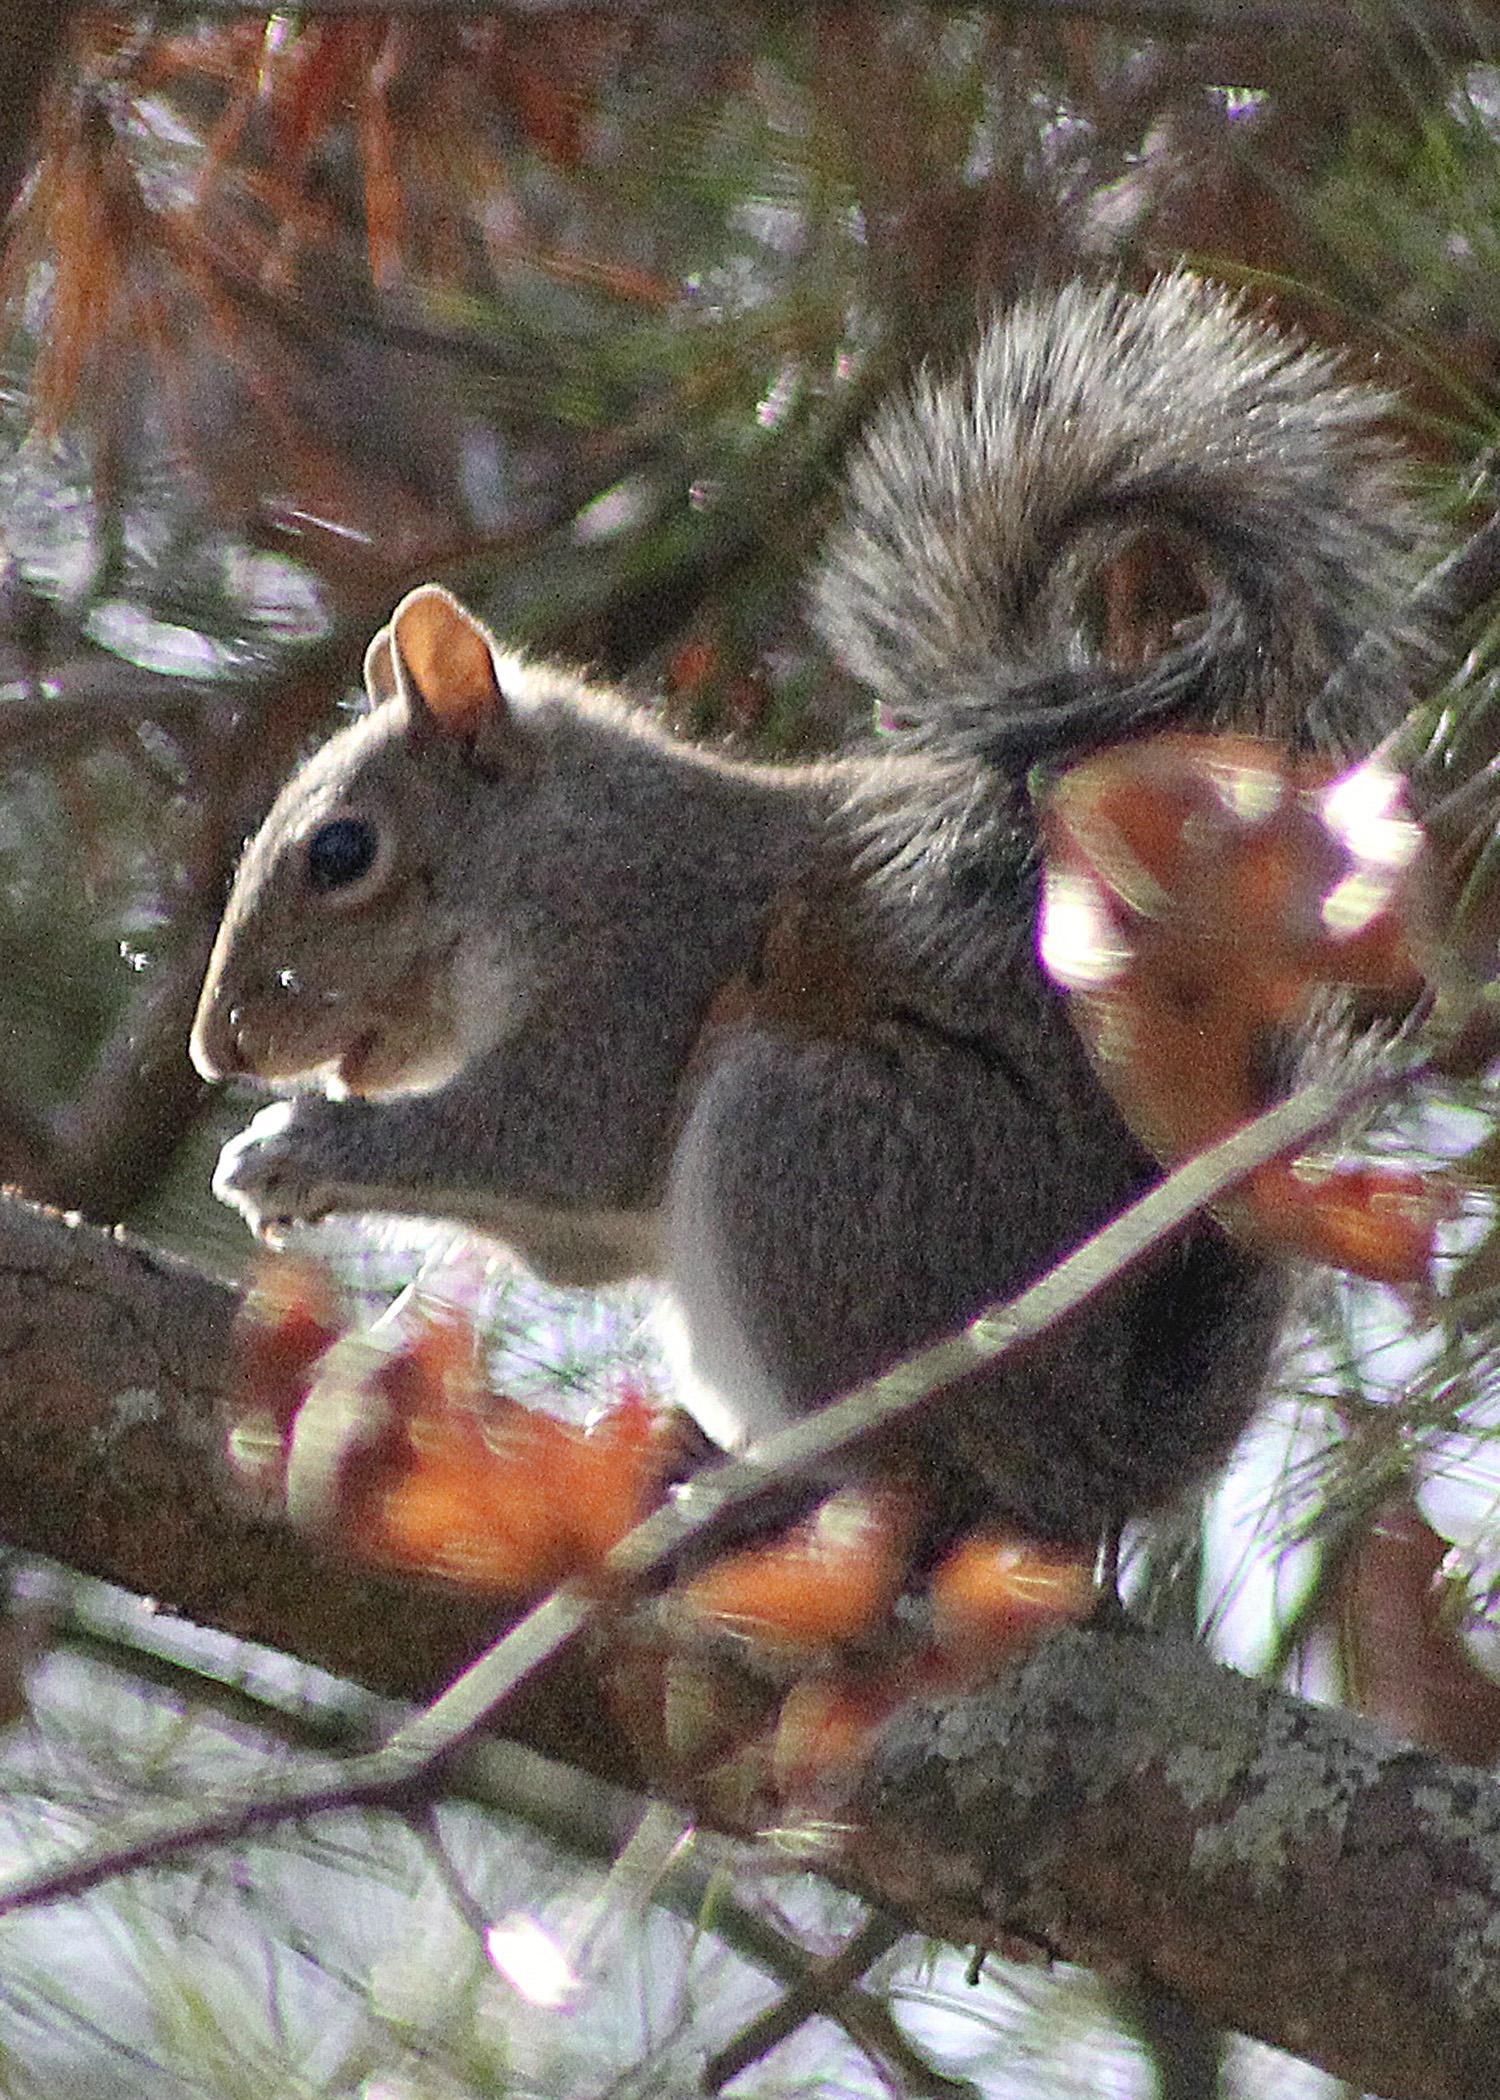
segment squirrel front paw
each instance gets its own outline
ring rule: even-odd
[[[292,1224],[314,1221],[339,1206],[337,1191],[317,1173],[305,1149],[298,1144],[297,1101],[278,1101],[258,1112],[244,1131],[228,1142],[221,1151],[211,1183],[214,1196],[239,1211],[257,1237],[275,1243]]]

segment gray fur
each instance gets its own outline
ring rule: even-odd
[[[1034,953],[1035,837],[1027,768],[1163,722],[1239,728],[1330,751],[1364,747],[1397,716],[1417,644],[1398,619],[1419,536],[1379,427],[1387,405],[1199,284],[1179,275],[1143,295],[1073,289],[1002,318],[958,379],[924,382],[871,432],[815,590],[824,632],[905,726],[893,746],[817,768],[753,768],[692,751],[564,676],[495,656],[506,705],[486,728],[483,755],[430,745],[398,692],[288,785],[241,870],[205,990],[194,1046],[205,1071],[249,1069],[308,1088],[347,1051],[453,1076],[405,1099],[329,1100],[307,1090],[227,1151],[216,1185],[260,1224],[341,1207],[397,1208],[465,1218],[505,1237],[550,1272],[585,1279],[645,1267],[662,1273],[677,1310],[685,1369],[717,1434],[749,1440],[1020,1287],[1140,1192],[1157,1170],[1117,1117]],[[1158,1507],[1222,1456],[1253,1406],[1281,1312],[1282,1278],[1207,1223],[1020,1364],[972,1383],[911,1438],[936,1500],[929,1542],[985,1518],[1076,1543],[1119,1517]],[[1139,664],[1112,658],[1082,609],[1101,563],[1156,532],[1208,583],[1203,611]],[[379,808],[392,853],[374,892],[327,916],[299,888],[301,840],[330,807]],[[826,902],[834,951],[847,957],[848,1012],[790,973],[779,1008],[760,982],[789,902]],[[1372,632],[1385,640],[1347,718],[1318,719],[1326,674]]]
[[[1222,649],[1178,712],[1325,748],[1364,749],[1387,725],[1410,658],[1399,621],[1412,581],[1413,512],[1382,427],[1392,403],[1374,390],[1340,383],[1332,357],[1300,346],[1198,279],[1175,273],[1144,295],[1080,286],[1020,305],[988,330],[974,359],[948,381],[927,376],[874,426],[852,475],[846,515],[828,545],[814,595],[823,631],[851,668],[928,743],[952,751],[955,737],[997,740],[1023,770],[1040,752],[1028,715],[1101,677],[1082,647],[1068,558],[1094,525],[1179,521],[1221,571],[1236,617],[1225,619]],[[1317,687],[1357,640],[1384,631],[1391,641],[1377,676],[1337,723],[1310,718]],[[1179,667],[1171,659],[1153,668],[1153,685]]]

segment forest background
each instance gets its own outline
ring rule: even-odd
[[[131,14],[10,0],[0,92],[6,334],[0,376],[0,1182],[190,1261],[188,1272],[9,1201],[0,1212],[0,1513],[12,1610],[0,1655],[12,1865],[152,1800],[177,1799],[378,1734],[399,1702],[432,1694],[496,1629],[484,1603],[368,1575],[237,1509],[210,1448],[248,1240],[206,1195],[213,1154],[248,1106],[208,1098],[184,1051],[208,947],[238,847],[297,756],[336,719],[370,634],[411,583],[440,576],[513,639],[626,680],[683,733],[774,756],[830,747],[864,707],[806,627],[801,590],[864,416],[925,358],[951,359],[995,301],[1084,273],[1140,280],[1185,256],[1388,385],[1440,532],[1456,540],[1488,516],[1500,329],[1500,12],[1318,0],[1036,0],[1029,7],[608,7],[318,0],[276,12],[231,0]],[[0,1937],[0,2085],[8,2093],[475,2095],[693,2091],[736,2074],[735,2092],[1257,2095],[1325,2091],[1323,2074],[1222,2032],[1226,1994],[1092,1969],[990,1963],[969,1992],[961,1953],[867,1937],[865,1982],[836,1972],[784,2042],[754,2014],[861,1925],[855,1897],[727,1850],[593,1895],[633,1818],[629,1758],[604,1752],[577,1683],[530,1696],[505,1726],[552,1762],[496,1754],[442,1809],[321,1819],[112,1884],[75,1907],[13,1921]],[[1440,1756],[1488,1766],[1500,1749],[1495,1359],[1494,1108],[1482,1087],[1402,1122],[1400,1142],[1464,1150],[1468,1201],[1437,1313],[1377,1292],[1329,1291],[1262,1425],[1195,1528],[1140,1561],[1142,1605],[1271,1681],[1352,1707]],[[496,1261],[487,1279],[502,1375],[532,1397],[596,1391],[652,1362],[641,1301],[546,1294]],[[1429,739],[1455,777],[1495,754],[1495,604],[1472,604],[1434,687]],[[1470,2076],[1419,2023],[1359,2077],[1390,2092],[1465,2093]],[[433,1247],[371,1228],[326,1243],[373,1301]],[[571,1955],[573,1980],[518,1986],[493,1926]],[[1480,845],[1466,895],[1481,910],[1494,856]],[[1320,1928],[1334,1951],[1354,1924],[1330,1906]],[[1298,2047],[1350,2069],[1316,2032]]]

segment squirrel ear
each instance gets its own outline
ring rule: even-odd
[[[363,668],[365,689],[372,707],[395,697],[398,691],[390,628],[386,627],[378,631],[369,644],[365,655]]]
[[[365,661],[372,692],[382,691],[385,679],[409,704],[414,728],[426,727],[442,736],[465,741],[480,764],[500,766],[515,732],[511,711],[500,684],[491,641],[486,629],[446,590],[430,583],[411,591],[394,612],[389,628],[375,638]]]

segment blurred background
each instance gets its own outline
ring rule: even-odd
[[[250,1244],[206,1193],[213,1155],[249,1104],[209,1098],[185,1060],[187,1028],[230,869],[277,784],[348,706],[365,641],[410,584],[439,576],[510,638],[622,679],[681,733],[769,756],[833,747],[865,710],[804,623],[803,585],[864,416],[923,359],[955,356],[997,300],[1082,273],[1142,280],[1180,258],[1238,286],[1387,386],[1440,532],[1453,539],[1487,515],[1500,357],[1500,9],[1363,0],[1036,0],[1029,6],[600,6],[315,0],[276,11],[236,0],[123,12],[9,0],[0,77],[0,912],[0,1180],[238,1274]],[[508,1768],[493,1795],[416,1826],[344,1819],[7,1928],[0,1950],[0,2089],[7,2094],[361,2095],[361,2100],[686,2093],[787,1973],[789,1939],[826,1951],[858,1909],[785,1872],[715,1881],[711,1859],[588,1907],[629,1815]],[[1283,1389],[1198,1523],[1135,1552],[1135,1593],[1163,1622],[1201,1625],[1229,1656],[1481,1764],[1500,1751],[1500,1491],[1494,1109],[1480,1088],[1393,1132],[1392,1141],[1467,1160],[1441,1306],[1328,1286],[1288,1351]],[[362,1694],[204,1637],[146,1654],[99,1588],[14,1558],[9,1855],[137,1800],[308,1751],[373,1718]],[[868,2023],[817,2021],[738,2076],[735,2093],[1296,2096],[1327,2080],[1085,1976],[988,1965],[970,1990],[959,1957],[906,1946],[872,1971]],[[546,1293],[497,1259],[485,1277],[505,1379],[530,1393],[595,1392],[654,1361],[645,1298]],[[1497,605],[1466,631],[1426,719],[1429,744],[1469,772],[1495,755]],[[339,1242],[372,1299],[437,1255],[419,1236],[367,1230]],[[492,1927],[513,1915],[566,1965],[550,1977],[497,1954]]]

